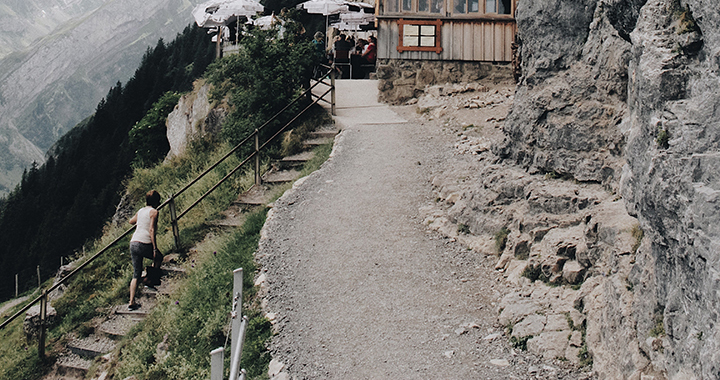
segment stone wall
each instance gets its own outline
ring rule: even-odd
[[[493,152],[533,173],[548,173],[580,181],[602,183],[608,191],[622,195],[628,213],[638,219],[645,238],[628,266],[611,267],[583,299],[582,310],[587,316],[587,347],[594,360],[594,368],[601,378],[716,379],[720,370],[720,329],[718,325],[720,298],[720,210],[717,199],[720,192],[719,165],[720,129],[720,9],[712,2],[695,0],[544,0],[519,2],[517,15],[522,74],[513,107],[504,126],[505,140],[493,147]]]
[[[484,81],[491,81],[495,82],[513,80],[512,66],[508,64],[495,64],[487,62],[453,61],[422,61],[408,60],[382,59],[378,61],[377,73],[379,93],[379,101],[391,104],[401,104],[413,98],[417,98],[424,93],[426,87],[438,84],[453,83],[462,83]]]

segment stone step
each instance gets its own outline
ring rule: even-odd
[[[313,148],[322,145],[324,145],[333,141],[333,138],[325,137],[320,137],[316,138],[311,138],[304,141],[303,140],[303,145],[307,148]]]
[[[101,355],[108,353],[115,349],[116,345],[116,342],[109,338],[104,336],[94,334],[84,338],[71,340],[73,341],[68,342],[67,347],[72,353],[86,359],[94,358]]]
[[[170,264],[166,263],[161,265],[162,275],[163,276],[182,276],[186,275],[186,269],[179,265],[175,264]]]
[[[239,205],[246,206],[258,206],[263,205],[270,201],[271,194],[270,193],[270,187],[263,185],[253,185],[250,189],[239,196],[235,203]]]
[[[130,330],[134,326],[140,322],[142,318],[138,316],[113,314],[98,327],[97,331],[113,339],[116,339],[125,336]]]
[[[93,361],[79,356],[70,352],[65,352],[59,356],[55,363],[57,374],[65,377],[72,378],[83,379],[92,365]]]
[[[117,305],[114,307],[112,313],[115,314],[122,315],[131,316],[139,318],[144,318],[153,308],[157,301],[155,295],[157,294],[150,294],[151,290],[148,288],[144,288],[143,292],[140,296],[136,298],[136,302],[141,303],[141,308],[134,310],[129,310],[127,304]]]
[[[312,151],[306,151],[295,155],[284,157],[278,161],[279,167],[282,169],[289,168],[298,167],[302,165],[306,162],[313,158],[316,154]]]
[[[269,184],[278,184],[291,182],[298,178],[301,172],[292,169],[290,170],[278,171],[271,170],[266,173],[262,178],[262,182]]]
[[[336,136],[339,131],[334,129],[332,130],[322,130],[314,131],[309,133],[309,137],[312,139],[316,139],[320,138],[325,139],[332,139]]]
[[[173,289],[169,280],[168,282],[166,277],[161,282],[161,284],[156,286],[150,287],[146,285],[143,285],[142,290],[142,296],[146,296],[150,298],[154,298],[156,299],[158,295],[169,295]]]
[[[242,205],[234,203],[226,210],[221,213],[223,219],[213,220],[208,223],[215,226],[224,227],[237,227],[242,226],[246,219],[246,216],[242,209],[243,209]]]

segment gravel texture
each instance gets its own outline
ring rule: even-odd
[[[457,134],[442,125],[440,120],[430,121],[415,112],[415,107],[405,106],[392,108],[410,121],[396,124],[348,124],[337,138],[331,159],[318,171],[299,181],[275,203],[264,229],[257,257],[264,273],[264,308],[274,323],[277,334],[272,341],[270,349],[280,377],[303,379],[404,379],[431,378],[454,379],[574,379],[588,376],[563,362],[545,362],[511,346],[497,320],[499,300],[512,289],[494,269],[497,257],[478,254],[452,239],[431,231],[423,223],[419,208],[435,202],[431,179],[450,165],[462,165],[465,158],[457,153]]]

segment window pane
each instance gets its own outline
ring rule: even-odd
[[[428,12],[429,10],[429,0],[418,0],[418,11],[421,12]]]
[[[486,0],[486,7],[485,12],[488,13],[496,13],[496,0]]]
[[[479,0],[469,0],[468,7],[468,12],[479,12]]]
[[[402,0],[403,2],[403,11],[412,11],[412,0]]]
[[[430,12],[435,13],[441,13],[443,9],[443,0],[431,0],[431,7]]]
[[[420,26],[420,33],[418,33],[422,36],[435,36],[435,26],[433,25],[424,25]]]
[[[501,14],[511,14],[511,0],[499,0],[498,3],[498,13]]]
[[[456,13],[466,13],[465,10],[466,0],[455,0],[455,4],[454,11]]]
[[[430,47],[434,47],[435,45],[435,36],[429,37],[424,36],[420,38],[420,46]]]
[[[419,37],[415,36],[413,37],[405,37],[403,40],[403,45],[406,46],[419,46]]]
[[[386,4],[386,7],[385,12],[398,12],[398,1],[400,0],[387,0],[385,4]]]
[[[419,35],[419,25],[407,25],[407,24],[403,26],[403,32],[404,36],[415,36]]]

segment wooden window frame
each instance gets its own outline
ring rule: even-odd
[[[397,49],[400,53],[408,51],[425,51],[434,52],[438,54],[442,53],[441,38],[442,19],[428,20],[408,20],[401,18],[396,21],[399,29],[399,39]],[[404,46],[403,35],[404,37],[404,25],[435,25],[435,46],[432,47],[428,46]]]

